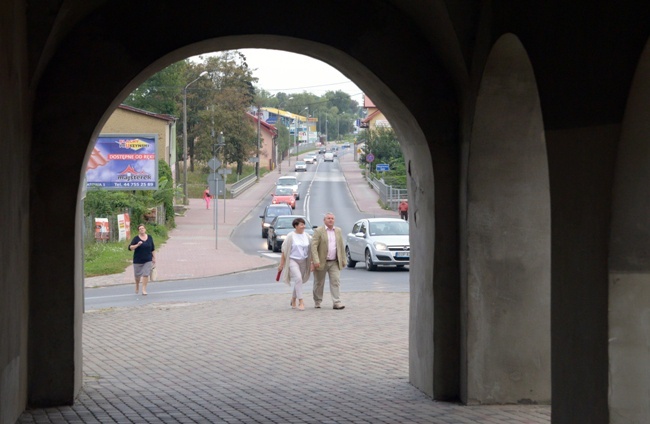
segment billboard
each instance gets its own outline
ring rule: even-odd
[[[102,134],[98,138],[87,165],[86,176],[86,188],[90,189],[94,187],[110,190],[158,190],[158,161],[157,154],[158,134]]]

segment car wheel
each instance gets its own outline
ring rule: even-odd
[[[350,268],[354,268],[357,262],[357,261],[352,260],[351,257],[350,252],[348,247],[346,247],[347,265]]]
[[[263,229],[262,232],[262,238],[267,238],[268,236],[268,231]]]
[[[275,252],[280,252],[281,249],[280,248],[277,244],[277,243],[274,242],[272,245],[272,251]]]
[[[366,250],[365,257],[365,259],[366,267],[368,271],[374,271],[378,268],[377,267],[372,261],[371,254],[369,250]]]

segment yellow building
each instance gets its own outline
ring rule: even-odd
[[[176,118],[170,115],[154,113],[122,104],[117,107],[101,130],[100,134],[158,134],[158,143],[157,152],[159,160],[164,160],[168,165],[172,166],[172,173],[175,172],[173,165],[176,161]]]

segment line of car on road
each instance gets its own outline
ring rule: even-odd
[[[402,268],[410,264],[409,222],[404,220],[395,218],[366,218],[356,221],[345,241],[345,252],[349,268],[355,268],[357,263],[364,263],[367,271],[375,271],[380,266],[391,266]],[[278,179],[271,204],[265,207],[264,214],[259,216],[262,220],[262,238],[267,238],[267,249],[278,253],[286,237],[293,229],[292,223],[295,218],[300,217],[306,221],[306,233],[313,235],[313,227],[307,217],[293,214],[297,201],[300,197],[299,190],[300,183],[295,176],[283,176]]]

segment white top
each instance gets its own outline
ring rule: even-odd
[[[300,260],[305,260],[308,256],[308,252],[310,247],[309,238],[308,234],[304,233],[300,234],[293,232],[292,237],[293,241],[292,242],[291,251],[289,255],[290,259]]]

